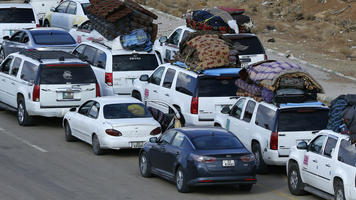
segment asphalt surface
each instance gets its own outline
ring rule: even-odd
[[[319,199],[311,195],[300,197],[289,194],[284,167],[272,167],[268,175],[258,175],[258,183],[253,188],[251,192],[240,192],[237,187],[229,186],[212,186],[195,188],[191,193],[185,194],[178,193],[174,184],[158,177],[148,178],[141,177],[138,167],[138,150],[131,150],[109,151],[104,156],[97,156],[92,153],[90,145],[80,141],[69,143],[64,140],[64,131],[61,125],[61,119],[55,118],[38,118],[36,125],[28,127],[20,127],[17,123],[15,113],[8,111],[0,111],[0,200],[6,200],[77,199],[103,199],[107,200],[114,199],[171,199],[234,199],[238,198],[248,200],[257,199],[281,200],[286,199]]]

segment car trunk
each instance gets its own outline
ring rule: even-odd
[[[134,137],[132,138],[139,137],[146,137],[150,136],[151,131],[158,127],[159,127],[159,125],[155,123],[155,122],[152,117],[148,117],[150,118],[138,118],[118,119],[113,119],[107,120],[108,123],[112,125],[113,129],[117,130],[121,132],[123,137]]]
[[[95,76],[93,72],[89,66],[84,64],[77,65],[69,64],[60,64],[58,65],[46,65],[41,69],[39,82],[40,84],[40,106],[44,108],[65,107],[71,107],[78,106],[90,99],[96,97],[96,80]]]
[[[203,76],[199,78],[198,85],[197,94],[199,98],[198,101],[198,112],[199,120],[204,121],[213,121],[214,119],[215,113],[220,111],[224,106],[231,106],[235,100],[230,97],[236,96],[236,89],[235,82],[236,78],[228,76],[224,77],[224,76]]]
[[[133,88],[133,81],[139,77],[144,74],[151,74],[155,68],[159,65],[155,54],[142,54],[132,53],[134,54],[118,55],[113,55],[113,89],[115,94],[130,95]]]
[[[280,109],[277,120],[278,140],[278,148],[279,156],[285,157],[289,156],[290,150],[291,147],[296,145],[303,140],[308,141],[313,138],[318,131],[325,129],[328,121],[328,109],[322,108],[296,108],[292,109]]]

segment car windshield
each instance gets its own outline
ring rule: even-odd
[[[32,9],[20,8],[4,8],[0,9],[0,23],[35,23],[35,19],[34,14]]]
[[[90,5],[90,3],[82,3],[81,5],[83,9],[85,15],[87,15],[87,9]]]
[[[239,140],[235,137],[231,136],[211,135],[208,136],[206,135],[202,136],[199,136],[192,139],[192,142],[196,149],[203,150],[225,149],[235,149],[242,148],[243,146]]]
[[[132,118],[147,118],[152,117],[151,115],[143,104],[139,103],[122,103],[120,104],[111,104],[105,105],[103,109],[104,117],[106,119],[113,119]]]
[[[157,57],[153,54],[131,54],[127,55],[117,55],[113,56],[113,71],[136,71],[153,70],[157,68],[158,64]]]
[[[69,45],[74,44],[76,43],[72,36],[68,33],[64,32],[60,32],[54,31],[55,32],[47,31],[31,31],[31,33],[35,43],[41,45]]]
[[[205,77],[201,77],[199,80],[198,85],[199,83],[198,90],[198,97],[215,97],[232,96],[236,96],[236,87],[235,82],[236,78],[234,77],[221,77],[207,76]]]
[[[328,120],[328,109],[302,108],[304,109],[293,109],[281,110],[278,116],[278,131],[284,132],[293,131],[311,131],[322,130],[326,128]]]
[[[66,65],[64,66],[46,66],[41,69],[40,76],[40,84],[69,84],[67,83],[75,84],[79,84],[96,83],[96,78],[94,73],[91,68],[87,65],[77,66]]]
[[[261,43],[257,37],[243,37],[245,38],[233,39],[232,40],[233,46],[234,46],[238,49],[239,53],[239,55],[248,55],[261,54],[265,54],[265,52],[264,48]]]

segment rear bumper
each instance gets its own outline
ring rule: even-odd
[[[190,180],[188,183],[189,186],[199,186],[218,185],[225,185],[244,184],[256,184],[257,180],[255,176],[223,176],[219,177],[201,177]]]
[[[35,116],[54,117],[62,117],[68,112],[70,108],[74,107],[78,107],[76,106],[72,106],[60,108],[41,108],[39,102],[27,101],[26,104],[26,109],[29,115],[31,116]]]
[[[153,136],[135,137],[131,137],[133,138],[118,136],[118,137],[106,135],[103,137],[99,139],[103,139],[100,141],[102,149],[103,148],[110,149],[117,149],[115,150],[124,149],[129,149],[133,148],[131,144],[131,142],[142,142],[142,146],[145,142],[149,141],[149,139]],[[140,148],[142,148],[141,147],[137,147]]]
[[[267,165],[272,165],[285,166],[288,160],[288,156],[284,157],[280,157],[278,151],[279,150],[274,150],[266,149],[261,153],[263,153],[263,157],[264,161]]]
[[[211,121],[205,121],[199,120],[199,118],[197,114],[188,114],[184,115],[184,117],[186,125],[187,126],[212,126],[214,125],[214,121],[213,120]]]

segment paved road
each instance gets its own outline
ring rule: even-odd
[[[250,193],[240,191],[234,187],[205,187],[197,188],[188,194],[181,194],[177,192],[174,184],[156,177],[147,179],[140,176],[138,169],[138,151],[127,150],[117,151],[111,151],[102,156],[95,156],[91,151],[91,146],[81,142],[68,143],[64,141],[64,135],[60,119],[39,118],[36,126],[28,127],[21,127],[17,125],[15,113],[7,111],[0,111],[0,200],[7,200],[74,199],[96,200],[125,199],[167,199],[171,200],[178,199],[202,199],[206,200],[227,199],[235,199],[258,200],[265,199],[269,200],[296,199],[318,199],[313,196],[294,197],[288,191],[284,167],[273,167],[269,175],[258,176],[258,183]]]

